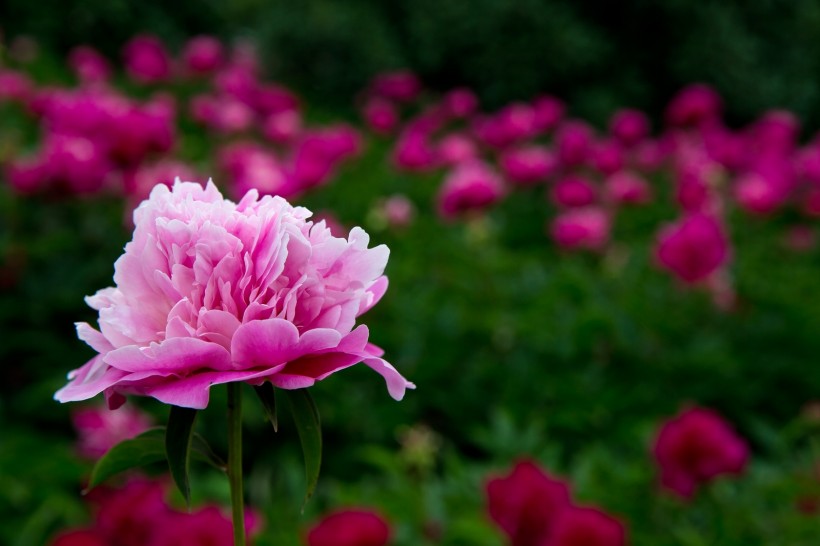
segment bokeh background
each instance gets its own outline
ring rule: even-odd
[[[820,4],[810,0],[744,2],[495,0],[463,2],[294,1],[166,2],[7,0],[0,4],[0,325],[0,543],[15,546],[52,544],[61,532],[99,527],[111,500],[80,495],[96,455],[83,450],[82,408],[102,407],[102,400],[66,407],[51,400],[68,372],[94,356],[75,336],[73,322],[97,320],[82,298],[112,283],[113,263],[130,237],[129,212],[153,183],[169,183],[172,173],[213,180],[231,198],[253,185],[303,204],[346,229],[359,224],[391,249],[389,292],[364,318],[375,341],[418,389],[396,404],[373,374],[353,367],[314,387],[325,435],[324,470],[315,496],[301,512],[304,483],[298,438],[285,417],[277,435],[250,400],[245,418],[247,497],[262,523],[256,544],[305,544],[308,531],[329,512],[353,506],[376,510],[392,529],[390,544],[525,544],[502,528],[488,508],[486,482],[526,458],[569,485],[576,504],[593,506],[620,522],[629,545],[812,545],[820,534],[820,252],[817,241],[820,104]],[[684,435],[677,461],[702,485],[690,497],[663,486],[656,446],[659,432],[675,414],[697,405],[715,411],[748,450],[742,464],[704,472],[694,460],[718,458],[726,443],[711,428]],[[122,50],[135,36],[153,34],[174,60],[168,75],[146,83],[130,72]],[[441,205],[461,162],[437,148],[448,134],[466,137],[468,159],[491,170],[460,176],[467,189],[451,212]],[[659,254],[664,229],[701,214],[717,220],[719,235],[694,236],[669,260]],[[180,52],[198,35],[213,36],[224,49],[224,61],[205,75],[191,75]],[[529,145],[548,151],[549,172],[523,183],[503,164],[506,151]],[[227,480],[207,466],[193,466],[195,506],[228,505]],[[605,217],[574,243],[556,235],[555,221],[579,204]],[[126,101],[135,116],[83,130],[67,111],[96,112],[113,95]],[[496,143],[477,127],[512,105],[524,108],[525,127]],[[112,73],[98,82],[82,79],[68,56],[80,44],[95,48]],[[216,392],[197,429],[225,454],[224,393]],[[619,142],[612,116],[627,107],[649,123],[639,143]],[[631,205],[612,196],[610,177],[623,170],[640,176],[646,195]],[[218,75],[247,66],[255,95],[278,97],[270,105],[235,91]],[[406,100],[379,89],[374,77],[396,72],[421,86]],[[574,204],[556,195],[556,185],[570,176],[584,176],[594,196]],[[435,117],[456,87],[475,94],[475,113]],[[526,116],[546,94],[561,112],[553,123],[537,129]],[[576,161],[561,151],[567,125],[584,126],[583,158]],[[154,400],[129,401],[156,424],[163,424],[168,410]],[[237,111],[194,110],[202,94],[238,103]],[[80,139],[104,159],[81,162],[62,138]],[[143,469],[153,482],[168,485],[162,464]],[[679,91],[697,82],[713,90],[682,99]],[[710,259],[719,256],[694,280],[681,271]],[[614,168],[598,151],[614,141],[618,150]],[[367,113],[374,102],[388,105],[387,122]],[[298,170],[304,159],[322,164],[316,176]],[[178,508],[182,503],[168,487],[163,503]],[[652,160],[639,160],[638,143],[655,152]],[[125,479],[111,482],[110,496],[127,487]],[[112,137],[131,153],[109,149]],[[159,119],[159,138],[146,128]],[[686,198],[690,182],[701,197]],[[107,535],[103,544],[127,544]]]

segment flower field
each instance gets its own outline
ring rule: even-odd
[[[433,87],[407,68],[375,73],[340,107],[311,100],[273,77],[255,43],[196,36],[177,49],[146,32],[125,42],[117,59],[85,45],[60,55],[20,38],[3,46],[0,76],[0,543],[12,546],[200,546],[233,543],[237,488],[249,544],[264,545],[348,546],[473,545],[478,546],[815,545],[820,534],[820,217],[820,140],[788,109],[770,108],[741,123],[725,115],[727,99],[707,83],[693,82],[670,95],[663,109],[613,108],[605,124],[577,116],[571,103],[548,90],[491,107],[469,86]],[[168,441],[183,411],[190,415],[183,479]],[[308,391],[322,435],[311,448],[299,396]],[[245,392],[244,413],[232,413],[237,392]]]

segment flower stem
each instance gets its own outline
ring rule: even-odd
[[[234,539],[234,546],[246,546],[244,517],[243,494],[242,459],[242,420],[241,397],[241,382],[232,382],[227,384],[228,390],[228,474],[230,485]]]

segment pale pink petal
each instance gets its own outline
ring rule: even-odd
[[[245,369],[277,366],[285,363],[294,356],[299,339],[299,332],[293,324],[283,319],[273,318],[272,319],[251,321],[239,327],[234,334],[231,347],[231,352],[235,365],[240,369]]]
[[[222,346],[195,338],[188,338],[180,337],[168,339],[160,343],[147,347],[127,346],[110,352],[104,356],[105,362],[111,366],[120,370],[132,372],[152,371],[157,374],[184,373],[200,369],[227,370],[231,369],[231,363],[230,354]]]

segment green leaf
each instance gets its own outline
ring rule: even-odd
[[[320,420],[317,408],[312,397],[307,389],[299,389],[295,390],[283,390],[295,423],[302,447],[305,465],[307,490],[304,501],[303,508],[312,495],[317,484],[321,464],[322,442]]]
[[[87,486],[84,492],[89,491],[109,478],[124,471],[164,460],[166,456],[164,443],[165,427],[149,430],[132,439],[123,441],[113,447],[97,461],[93,469]]]
[[[265,381],[262,385],[253,388],[255,391],[262,404],[267,417],[271,422],[275,432],[278,432],[278,419],[276,410],[275,395],[275,391],[273,385],[269,382]]]
[[[175,406],[171,406],[165,440],[165,449],[171,474],[187,505],[190,505],[189,463],[192,443],[194,422],[198,411],[194,409]]]
[[[224,472],[227,471],[227,466],[225,461],[215,453],[207,442],[204,437],[197,433],[192,434],[192,441],[191,448],[193,457],[210,465],[215,468]]]

